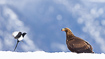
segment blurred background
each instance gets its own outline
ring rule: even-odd
[[[66,33],[61,31],[61,29],[66,27],[70,28],[74,35],[79,37],[89,42],[93,47],[93,51],[96,53],[105,53],[105,0],[0,0],[0,51],[13,51],[15,47],[17,40],[12,37],[12,33],[15,31],[19,31],[26,32],[27,34],[24,39],[24,42],[20,42],[16,50],[18,52],[26,52],[30,51],[32,52],[36,51],[55,52],[70,52],[67,47],[66,44]]]

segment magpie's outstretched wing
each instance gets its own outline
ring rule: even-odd
[[[18,39],[22,34],[20,31],[15,38],[16,39]]]

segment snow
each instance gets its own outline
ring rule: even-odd
[[[105,54],[95,54],[87,53],[83,53],[79,54],[70,52],[59,52],[51,53],[42,51],[30,52],[18,52],[4,51],[0,51],[0,58],[5,59],[9,59],[7,58],[12,59],[31,59],[29,58],[34,59],[78,59],[76,58],[81,59],[91,59],[89,58],[93,59],[91,58],[97,59],[102,58],[100,59],[104,59]]]

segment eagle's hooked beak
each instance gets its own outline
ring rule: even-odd
[[[62,28],[61,31],[65,31],[65,28]]]

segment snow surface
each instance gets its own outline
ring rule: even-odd
[[[105,59],[105,54],[97,54],[83,53],[79,54],[70,52],[59,52],[51,53],[42,51],[30,52],[18,52],[4,51],[0,51],[0,58],[5,59],[93,59],[91,58],[96,59],[102,58],[100,59]]]

